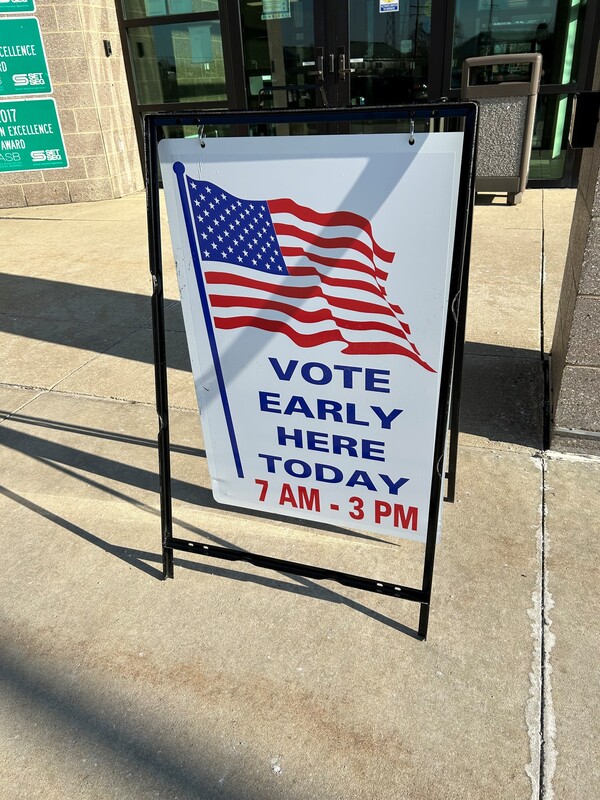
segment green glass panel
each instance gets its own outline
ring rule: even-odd
[[[143,105],[177,102],[226,102],[227,98],[221,34],[219,22],[200,22],[198,23],[174,24],[129,28],[128,33],[138,104]]]
[[[554,180],[560,180],[563,175],[568,145],[568,122],[571,116],[572,96],[564,95],[540,95],[538,99],[529,173],[529,179]]]
[[[454,30],[452,72],[452,88],[460,88],[462,65],[466,58],[475,56],[506,55],[529,52],[542,54],[543,60],[542,84],[567,84],[577,79],[576,68],[582,30],[582,22],[586,4],[580,0],[457,0]],[[497,79],[508,80],[527,80],[518,69],[507,70]]]
[[[218,13],[218,0],[122,0],[124,17],[127,19],[134,19],[147,17],[196,13]]]

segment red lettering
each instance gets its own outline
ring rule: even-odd
[[[383,501],[375,501],[375,523],[380,524],[382,520],[387,517],[391,516],[392,510],[390,503]]]
[[[259,479],[255,479],[255,483],[261,487],[261,491],[259,497],[259,502],[263,502],[265,499],[268,487],[268,481]]]
[[[404,529],[412,528],[410,529],[416,532],[418,524],[418,508],[410,506],[406,511],[402,504],[394,504],[394,527],[401,527]]]
[[[354,504],[354,509],[348,513],[350,517],[356,520],[362,520],[364,517],[364,502],[361,498],[357,496],[349,497],[349,501]]]
[[[292,489],[289,484],[285,483],[282,486],[279,502],[280,505],[284,505],[287,503],[291,504],[293,508],[298,508],[298,504],[295,497]]]
[[[298,497],[300,508],[318,512],[320,512],[320,495],[319,490],[315,488],[308,490],[302,486],[298,486]]]

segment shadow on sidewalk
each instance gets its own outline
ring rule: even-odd
[[[153,363],[150,287],[147,295],[26,276],[0,273],[0,333],[89,351],[108,352],[118,344],[119,357],[147,364]],[[165,298],[165,316],[167,331],[183,331],[183,320],[179,301]],[[169,366],[182,371],[190,371],[190,361],[185,347],[171,346],[169,354]],[[148,330],[145,342],[126,338],[141,328]]]
[[[543,364],[539,351],[470,342],[466,342],[463,373],[460,426],[460,432],[487,439],[492,442],[504,443],[543,450],[544,384]]]
[[[147,439],[13,414],[9,426],[0,424],[0,443],[10,449],[24,453],[38,462],[54,469],[67,478],[81,482],[156,518],[156,543],[160,546],[160,509],[127,492],[127,486],[158,493],[158,474],[145,469],[91,453],[15,429],[12,425],[21,424],[58,430],[156,449],[156,443]],[[254,583],[324,601],[342,604],[408,636],[418,638],[415,630],[307,578],[281,573],[286,581],[214,566],[189,560],[176,557],[175,564],[184,568],[246,583]],[[156,579],[162,579],[162,570],[152,564],[163,565],[160,554],[115,545],[75,523],[6,487],[0,487],[0,494],[63,529]],[[174,499],[210,508],[218,508],[256,518],[283,522],[288,525],[341,534],[350,539],[380,541],[377,537],[340,527],[217,504],[210,489],[173,478],[172,487]],[[236,544],[174,516],[174,527],[199,540],[242,551]],[[173,452],[206,458],[204,450],[174,445]],[[399,543],[389,542],[389,547],[398,547]]]
[[[115,484],[157,494],[159,487],[158,463],[155,471],[114,459],[58,442],[17,429],[16,425],[31,425],[136,445],[157,450],[157,443],[153,440],[105,431],[98,429],[55,422],[19,414],[11,414],[8,426],[0,424],[0,444],[13,451],[23,453],[29,457],[56,470],[64,475],[139,506],[149,508],[145,502],[134,498],[116,488]],[[240,512],[247,516],[284,522],[294,526],[308,527],[370,541],[379,541],[378,537],[345,528],[270,514],[255,510],[220,504],[214,498],[212,491],[204,486],[172,477],[172,495],[174,500],[208,508]],[[203,449],[171,445],[171,452],[207,458]],[[98,476],[99,480],[95,480],[91,475]]]
[[[244,780],[243,767],[239,762],[231,764],[231,753],[211,747],[210,740],[194,742],[194,758],[185,750],[178,750],[177,741],[188,732],[175,729],[159,704],[152,714],[143,713],[144,703],[126,694],[127,688],[122,679],[110,696],[93,679],[104,681],[105,676],[80,671],[76,677],[59,673],[23,645],[20,634],[9,638],[5,632],[6,641],[0,641],[0,682],[4,702],[16,711],[12,721],[18,730],[45,731],[40,757],[50,765],[47,789],[52,789],[52,765],[57,765],[64,780],[85,780],[88,794],[94,786],[98,795],[128,797],[155,796],[193,800],[205,799],[247,800],[253,794],[250,785],[240,787]],[[38,795],[27,774],[26,756],[30,742],[24,746],[15,741],[14,760],[20,760],[21,786],[5,785],[3,789],[14,797],[27,790]],[[169,686],[168,677],[157,667],[156,678],[162,681],[161,693]],[[269,800],[276,796],[262,788],[260,797]],[[11,632],[10,620],[4,619],[2,629]],[[230,779],[223,786],[223,775]]]
[[[96,327],[100,330],[103,326],[120,328],[113,343],[119,342],[118,357],[148,363],[153,363],[150,296],[136,294],[101,288],[0,273],[0,330],[14,335],[72,347],[78,347],[77,329],[81,330],[80,345],[81,349],[94,349],[88,333]],[[543,382],[540,355],[535,351],[467,341],[465,349],[461,431],[493,441],[504,442],[538,449],[542,447]],[[190,360],[184,344],[179,342],[167,348],[168,366],[181,371],[190,371]],[[167,300],[166,324],[168,330],[183,331],[180,302]],[[129,347],[127,334],[136,331],[145,326],[147,332],[145,346],[133,338]],[[102,352],[110,352],[111,346],[106,347],[104,342]]]
[[[263,575],[215,566],[213,560],[202,562],[175,557],[174,566],[238,582],[253,584],[318,600],[343,605],[412,638],[419,639],[417,631],[372,609],[308,578],[300,576],[277,573],[287,580],[267,577]],[[153,578],[162,580],[162,556],[158,553],[114,545],[76,524],[5,487],[0,487],[1,495],[113,556]],[[174,517],[174,524],[205,541],[235,549],[241,549],[224,539]],[[160,511],[137,501],[136,505],[157,518],[156,531],[158,543]],[[121,494],[123,501],[132,502],[131,498]],[[151,565],[160,564],[160,569]]]

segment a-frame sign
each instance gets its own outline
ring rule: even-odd
[[[153,279],[153,325],[158,416],[164,577],[173,577],[173,552],[178,550],[321,579],[418,602],[421,606],[418,635],[426,638],[436,542],[440,531],[445,462],[449,463],[449,496],[454,496],[459,403],[473,190],[477,105],[447,103],[434,105],[300,111],[157,113],[145,117],[150,267]],[[190,354],[215,499],[221,503],[408,538],[425,544],[422,586],[415,588],[245,551],[175,538],[172,527],[169,434],[159,208],[159,163],[164,188]],[[331,134],[257,136],[252,133],[296,128],[300,122],[348,132]],[[193,126],[199,136],[170,139],[163,134],[171,126]],[[374,133],[351,135],[352,123],[369,121]],[[222,133],[217,139],[204,134],[213,129]],[[445,441],[451,420],[450,453]]]

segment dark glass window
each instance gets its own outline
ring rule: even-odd
[[[156,16],[211,12],[218,12],[218,0],[122,0],[123,11],[125,19],[133,19]]]
[[[138,103],[144,105],[178,102],[226,102],[227,98],[220,26],[218,22],[199,22],[195,23],[156,25],[149,27],[131,27],[128,32]]]
[[[350,66],[354,71],[351,77],[352,84],[352,104],[357,105],[382,104],[425,100],[427,96],[431,18],[431,0],[400,0],[398,12],[381,14],[378,0],[350,0]]]
[[[531,179],[556,180],[562,178],[566,159],[568,144],[569,121],[571,117],[573,97],[565,95],[539,95],[538,99],[529,173]]]
[[[287,15],[274,19],[265,19],[263,3],[252,1],[241,3],[242,26],[246,87],[249,108],[287,108],[310,107],[315,106],[315,54],[313,0],[299,0],[291,3]]]
[[[457,0],[454,32],[452,70],[452,88],[460,88],[462,65],[465,59],[474,56],[507,55],[514,53],[539,52],[543,57],[542,84],[567,84],[575,80],[585,4],[576,0]],[[528,80],[521,76],[517,68],[503,75],[502,80]]]

